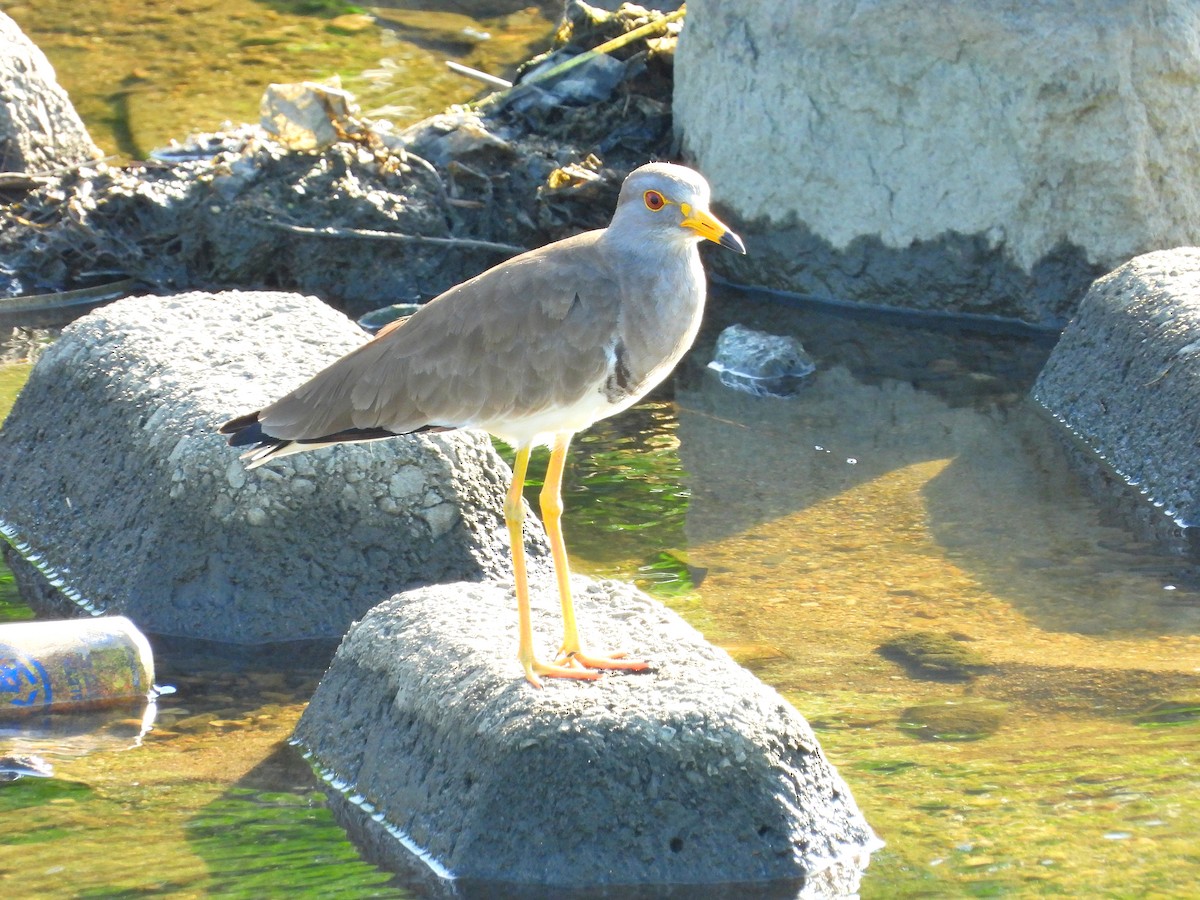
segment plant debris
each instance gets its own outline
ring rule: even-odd
[[[519,251],[608,223],[623,176],[646,160],[670,158],[674,149],[670,105],[673,57],[670,44],[681,23],[672,19],[608,56],[620,65],[619,77],[546,106],[499,103],[494,97],[448,111],[402,131],[359,115],[350,97],[333,85],[274,90],[265,112],[275,133],[253,124],[190,137],[133,165],[86,164],[49,177],[6,184],[0,198],[0,296],[57,293],[132,279],[155,290],[274,288],[313,293],[353,315],[390,303],[420,302]],[[577,54],[667,17],[628,4],[615,14],[602,13],[571,3],[558,54]],[[287,121],[289,103],[306,107],[307,125]]]

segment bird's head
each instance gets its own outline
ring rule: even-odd
[[[639,242],[660,240],[672,243],[692,243],[702,240],[709,240],[742,254],[746,252],[742,240],[709,211],[710,187],[702,176],[690,168],[669,163],[651,163],[634,170],[623,183],[612,224],[625,238]]]

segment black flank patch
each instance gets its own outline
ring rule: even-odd
[[[628,396],[633,391],[632,375],[627,359],[627,351],[623,343],[619,342],[614,346],[614,363],[613,368],[606,380],[604,389],[606,398],[611,402],[616,403]]]

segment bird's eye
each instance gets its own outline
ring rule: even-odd
[[[657,211],[662,209],[666,205],[666,201],[663,195],[657,191],[653,190],[648,190],[643,194],[645,206],[652,211]]]

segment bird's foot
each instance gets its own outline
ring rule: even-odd
[[[553,664],[542,663],[535,658],[524,664],[526,680],[538,689],[544,687],[540,677],[557,678],[566,678],[578,680],[598,680],[601,676],[601,672],[607,670],[644,671],[651,667],[646,661],[627,659],[622,651],[601,655],[588,654],[581,651],[571,651],[561,650]]]
[[[649,663],[642,660],[627,659],[625,652],[614,652],[596,655],[586,653],[581,650],[568,650],[564,648],[559,653],[556,659],[556,665],[569,667],[578,671],[606,670],[643,671],[650,669]]]
[[[548,664],[532,659],[524,664],[526,680],[535,687],[542,689],[543,685],[539,676],[580,680],[595,680],[600,677],[600,673],[580,666],[553,664]]]

